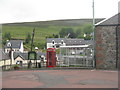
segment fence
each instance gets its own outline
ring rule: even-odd
[[[81,45],[79,46],[61,46],[60,49],[60,66],[62,67],[66,67],[64,66],[68,67],[72,67],[70,66],[75,67],[94,67],[93,52],[93,48],[92,50],[91,46],[87,45]]]

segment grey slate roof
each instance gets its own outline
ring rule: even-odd
[[[22,59],[23,57],[23,60],[28,60],[28,53],[15,52],[14,53],[14,59],[16,59],[19,55]],[[41,52],[37,52],[37,60],[40,60],[40,56],[42,55],[46,56],[46,54]]]
[[[115,25],[120,24],[120,13],[119,13],[115,15],[110,18],[106,19],[103,20],[97,23],[96,26],[105,25]]]
[[[10,48],[10,47],[6,45],[9,43],[10,43],[13,49],[14,48],[20,48],[21,46],[22,40],[11,40],[7,42],[5,46],[5,48]]]
[[[37,53],[37,59],[40,60],[40,56],[42,56],[42,55],[46,57],[46,53],[38,52]]]
[[[0,51],[0,60],[6,60],[10,59],[9,54],[10,53],[4,53],[4,52],[1,48]]]
[[[75,39],[71,38],[73,39],[61,38],[47,38],[47,43],[52,43],[53,39],[56,43],[60,43],[62,39],[64,42],[64,44],[65,42],[67,46],[70,45],[81,45],[88,44],[92,44],[92,40],[88,40],[80,39],[73,38]]]
[[[48,38],[46,39],[47,43],[52,43],[52,42],[54,39],[55,43],[60,43],[62,39],[65,43],[66,41],[66,39],[64,38]]]
[[[15,52],[14,52],[13,56],[15,60],[18,56],[19,56],[23,58],[24,60],[28,60],[28,53]]]
[[[72,45],[79,45],[92,44],[92,41],[90,40],[78,39],[68,39],[67,38],[66,43],[67,46]]]

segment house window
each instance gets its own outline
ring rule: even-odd
[[[61,40],[61,44],[65,43],[63,42],[65,41]]]
[[[82,53],[84,52],[80,52],[80,55],[84,54]]]
[[[11,47],[11,43],[10,42],[6,45],[9,47]]]
[[[9,52],[9,50],[6,51]]]
[[[52,44],[55,44],[55,42],[56,41],[52,40]]]
[[[56,48],[59,48],[61,46],[57,45],[56,44]]]

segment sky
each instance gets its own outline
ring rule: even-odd
[[[70,19],[77,19],[88,18],[92,18],[93,16],[92,8],[92,4],[93,0],[0,0],[0,23],[7,23],[20,22],[24,22],[41,21],[53,20]],[[118,3],[120,0],[94,0],[95,10],[95,18],[108,18],[118,13]]]

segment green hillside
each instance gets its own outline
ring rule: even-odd
[[[41,46],[37,44],[45,44],[46,40],[46,36],[47,37],[54,34],[58,34],[61,29],[64,28],[73,28],[74,32],[75,31],[83,26],[83,25],[88,24],[92,24],[92,19],[73,19],[71,20],[62,20],[46,21],[42,21],[30,22],[16,23],[4,24],[2,27],[2,32],[3,36],[6,32],[9,32],[11,35],[12,39],[21,39],[25,40],[26,36],[27,33],[31,33],[31,35],[34,27],[35,29],[35,35],[34,42],[36,45],[37,46]],[[96,23],[102,20],[103,19],[96,19]]]

